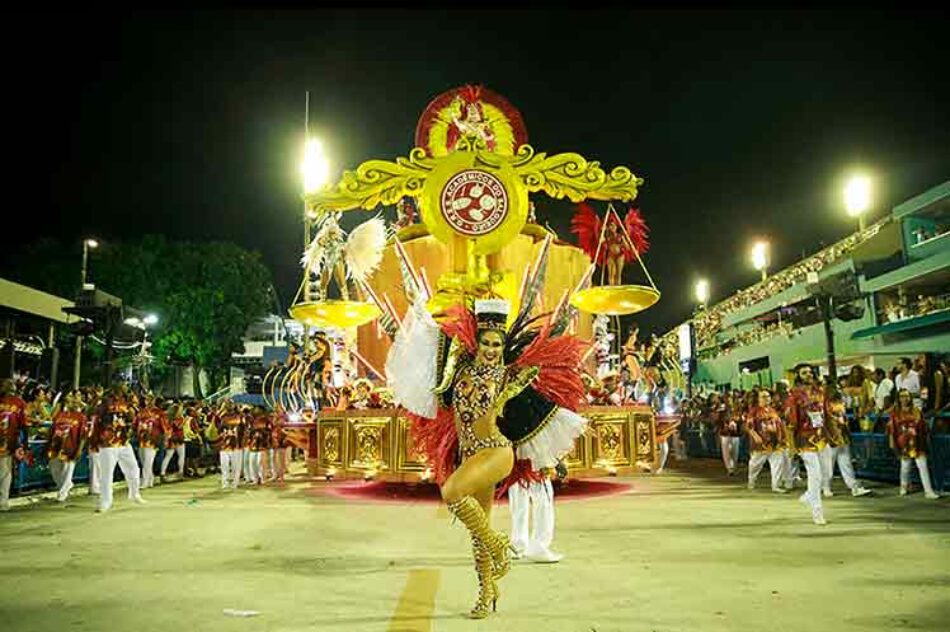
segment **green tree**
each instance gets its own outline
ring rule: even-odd
[[[194,370],[196,395],[201,396],[199,377],[201,370],[207,371],[213,388],[223,385],[232,353],[243,351],[243,336],[250,324],[267,313],[271,304],[271,275],[258,254],[226,242],[172,242],[160,236],[146,236],[136,242],[112,243],[100,249],[90,270],[90,279],[101,289],[122,298],[125,304],[159,315],[159,323],[152,332],[152,353],[155,357],[155,368],[160,372],[175,364],[189,364]],[[15,275],[17,281],[69,298],[73,297],[78,286],[78,259],[54,242],[46,241],[27,248]]]

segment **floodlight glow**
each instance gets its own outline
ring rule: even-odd
[[[90,238],[85,240],[85,243],[88,248],[90,248],[94,249],[98,247],[99,243],[99,242],[95,239]]]
[[[143,323],[150,326],[155,325],[158,321],[157,315],[153,314],[147,314],[143,320]]]
[[[701,279],[696,282],[694,290],[696,301],[701,304],[706,304],[709,298],[710,290],[708,279]]]
[[[312,193],[317,191],[324,186],[329,177],[329,163],[324,153],[322,143],[316,139],[309,139],[306,144],[303,162],[301,166],[301,171],[304,182],[304,193]]]
[[[753,246],[751,252],[751,258],[752,264],[755,269],[760,271],[766,269],[768,265],[768,250],[769,246],[768,242],[762,241],[758,241]]]
[[[844,190],[845,204],[848,215],[852,217],[858,217],[865,213],[871,206],[871,180],[866,176],[854,176],[848,182]]]

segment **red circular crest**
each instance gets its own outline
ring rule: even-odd
[[[508,193],[500,180],[493,174],[480,170],[468,169],[460,172],[451,178],[443,187],[440,198],[441,212],[446,221],[453,229],[462,234],[475,237],[487,234],[497,228],[507,216],[509,211]]]

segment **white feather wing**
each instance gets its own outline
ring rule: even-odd
[[[320,243],[320,234],[318,233],[304,252],[300,262],[304,269],[308,269],[315,274],[319,274],[324,253]]]
[[[376,217],[365,222],[354,229],[350,234],[347,240],[345,254],[348,273],[351,277],[359,281],[365,281],[380,265],[388,238],[388,234],[385,222],[382,218]]]

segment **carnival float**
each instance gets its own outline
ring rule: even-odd
[[[590,420],[589,430],[563,459],[572,475],[585,476],[651,471],[658,461],[658,443],[676,427],[678,420],[632,398],[597,398],[606,373],[597,369],[594,318],[614,318],[648,309],[661,297],[641,256],[647,251],[646,225],[637,209],[630,208],[622,220],[614,205],[633,202],[643,181],[622,165],[608,170],[578,153],[546,154],[531,147],[521,113],[502,96],[487,88],[468,85],[444,92],[428,103],[417,124],[414,146],[404,158],[366,161],[339,179],[305,195],[307,246],[302,256],[303,277],[289,314],[304,326],[305,336],[283,365],[270,370],[263,381],[267,405],[286,413],[296,444],[307,447],[311,475],[413,481],[431,479],[429,464],[414,443],[410,422],[384,386],[386,356],[408,307],[421,295],[429,312],[438,320],[453,306],[485,298],[509,300],[513,319],[525,306],[540,319],[557,322],[591,344],[587,359],[592,405],[579,411]],[[538,222],[535,194],[577,204],[571,227],[579,242],[572,245]],[[374,215],[347,234],[339,225],[342,214],[362,211]],[[340,358],[362,366],[366,374],[381,380],[375,389],[366,377],[355,382],[356,370],[339,372]],[[646,284],[623,284],[624,266],[637,261]],[[388,226],[381,214],[393,208],[397,220]],[[602,218],[591,203],[606,203]]]

